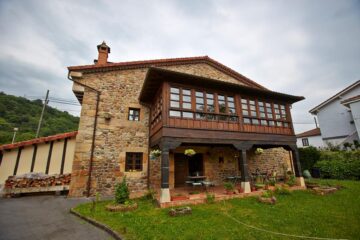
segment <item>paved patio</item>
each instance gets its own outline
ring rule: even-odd
[[[91,240],[112,239],[107,233],[76,217],[69,213],[69,209],[82,202],[89,201],[86,199],[68,199],[63,196],[33,196],[27,197],[6,199],[0,198],[0,240],[41,239],[55,239],[84,239]]]

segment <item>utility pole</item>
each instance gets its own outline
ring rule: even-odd
[[[12,145],[15,141],[16,134],[18,130],[18,128],[14,128],[14,132],[12,142]]]
[[[43,102],[43,106],[41,114],[39,121],[39,122],[36,134],[36,138],[40,137],[39,136],[41,126],[42,122],[45,109],[46,106],[48,102],[49,90],[47,90],[47,91],[44,103]]]

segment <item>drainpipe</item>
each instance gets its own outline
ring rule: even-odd
[[[89,166],[89,174],[87,184],[87,197],[91,196],[90,195],[91,185],[91,177],[92,173],[93,161],[95,145],[95,140],[97,124],[97,120],[98,112],[100,97],[101,92],[89,86],[79,82],[75,80],[70,77],[70,70],[68,73],[68,79],[73,82],[77,84],[95,92],[96,92],[97,95],[96,100],[96,106],[94,120],[93,134],[92,137],[91,152]]]

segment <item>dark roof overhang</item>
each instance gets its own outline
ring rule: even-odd
[[[159,89],[163,82],[167,82],[195,86],[193,87],[198,87],[224,91],[234,93],[238,93],[246,95],[259,96],[266,98],[274,99],[282,101],[291,104],[306,99],[301,96],[295,96],[277,92],[272,91],[265,89],[260,89],[238,84],[226,82],[221,80],[208,78],[184,73],[163,69],[151,67],[148,71],[143,85],[141,91],[139,98],[140,102],[147,103],[151,103],[158,89]]]

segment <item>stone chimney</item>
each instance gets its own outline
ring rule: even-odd
[[[106,45],[105,41],[104,41],[99,45],[97,45],[98,53],[98,59],[96,60],[94,60],[95,65],[102,65],[107,63],[108,55],[110,52],[110,47]]]

